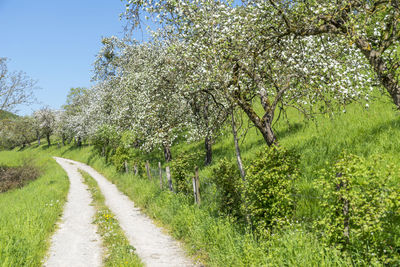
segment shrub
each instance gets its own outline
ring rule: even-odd
[[[119,145],[120,139],[120,134],[119,134],[114,126],[104,125],[98,129],[92,140],[96,151],[101,155],[106,157],[106,161],[108,160],[110,156],[114,155],[115,152]]]
[[[246,211],[250,218],[256,233],[265,237],[269,236],[274,228],[278,228],[288,223],[292,215],[294,208],[294,203],[292,191],[293,185],[293,181],[298,178],[298,172],[297,168],[298,162],[298,156],[293,153],[288,151],[281,147],[272,146],[259,153],[256,158],[249,166],[246,170],[246,179],[242,185],[243,197]]]
[[[192,193],[192,178],[194,175],[196,164],[199,157],[198,153],[186,153],[188,154],[183,154],[171,161],[171,175],[174,182],[174,187],[176,191],[188,195]]]
[[[370,263],[377,262],[393,265],[400,264],[399,254],[400,250],[399,230],[400,212],[400,194],[391,184],[390,167],[383,173],[378,173],[373,169],[378,159],[374,159],[374,164],[368,164],[365,159],[351,154],[343,153],[341,157],[331,170],[322,170],[316,184],[322,193],[322,203],[325,213],[315,224],[323,233],[323,238],[328,244],[333,244],[355,256],[357,254]]]
[[[124,149],[126,148],[120,146],[120,147],[117,148],[115,153],[112,157],[112,161],[114,165],[117,169],[119,172],[125,171],[125,162],[127,162],[128,163],[130,158],[128,149]]]
[[[146,177],[147,176],[146,171],[145,162],[140,160],[140,158],[139,157],[135,157],[135,158],[132,162],[131,160],[132,171],[136,171],[134,169],[136,166],[137,170],[137,175],[142,178]]]
[[[217,188],[218,196],[218,207],[219,211],[237,218],[241,218],[241,205],[242,201],[241,198],[240,175],[236,164],[232,162],[225,158],[222,158],[212,169],[212,174],[214,182]]]
[[[38,169],[34,166],[29,164],[24,165],[19,167],[0,167],[0,193],[16,188],[20,188],[27,184],[30,181],[34,180],[38,177],[40,173]]]

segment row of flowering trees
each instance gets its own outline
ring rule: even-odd
[[[331,113],[342,108],[350,102],[368,98],[373,86],[379,83],[388,91],[394,102],[398,106],[399,55],[398,6],[396,1],[390,1],[388,5],[373,1],[344,1],[339,5],[333,5],[328,1],[245,1],[238,5],[228,1],[184,0],[142,1],[128,0],[126,4],[126,17],[133,27],[139,25],[143,13],[149,15],[155,25],[159,26],[149,41],[140,43],[129,38],[120,39],[113,37],[102,39],[103,46],[94,64],[94,78],[96,85],[89,89],[73,88],[62,111],[52,112],[52,119],[43,119],[40,128],[50,143],[49,135],[54,132],[59,135],[63,143],[68,139],[75,138],[79,145],[83,139],[93,138],[106,127],[111,127],[118,133],[130,132],[131,145],[146,151],[161,147],[168,162],[172,157],[170,147],[180,135],[189,140],[203,139],[206,151],[206,165],[212,160],[212,145],[224,122],[230,121],[235,132],[235,115],[238,109],[259,130],[268,146],[278,143],[272,124],[277,120],[277,110],[283,112],[290,107],[296,109],[307,117],[326,112]],[[42,111],[32,117],[38,117]]]
[[[45,137],[49,146],[51,145],[51,141],[50,137],[57,129],[56,121],[61,113],[60,111],[54,111],[47,107],[44,107],[36,111],[30,116],[19,117],[14,115],[0,120],[0,148],[13,148],[19,146],[25,147],[35,140],[36,140],[40,146],[42,136]]]
[[[120,39],[113,37],[103,39],[103,46],[94,65],[96,85],[89,89],[70,93],[64,114],[69,131],[80,139],[94,136],[105,127],[113,127],[117,133],[131,132],[131,144],[145,151],[161,147],[168,162],[171,158],[170,147],[180,135],[189,140],[204,139],[207,164],[211,162],[213,142],[225,121],[236,122],[232,116],[238,109],[259,130],[268,146],[278,143],[272,124],[277,120],[277,110],[284,111],[289,108],[294,108],[308,117],[325,112],[331,113],[354,101],[368,98],[373,86],[384,79],[360,47],[346,34],[340,34],[332,30],[315,32],[296,20],[296,16],[304,16],[309,8],[315,11],[315,21],[310,19],[309,27],[321,26],[318,17],[320,13],[331,12],[335,7],[325,4],[310,5],[302,2],[246,1],[239,5],[226,1],[127,1],[126,16],[133,26],[138,25],[142,13],[146,12],[158,27],[149,41],[140,43],[129,38]],[[370,23],[359,22],[360,31],[369,31]],[[349,23],[357,23],[356,18],[348,18]],[[374,31],[381,30],[383,36],[385,30],[375,26]],[[352,9],[350,0],[344,7]],[[360,9],[368,7],[355,6]]]

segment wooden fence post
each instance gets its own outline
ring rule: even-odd
[[[162,190],[163,184],[162,177],[162,173],[161,162],[158,162],[159,171],[160,183],[160,187]]]
[[[128,162],[126,161],[124,161],[125,173],[129,173],[129,169]]]
[[[349,243],[349,226],[350,222],[349,207],[349,200],[343,197],[343,193],[339,194],[340,198],[341,203],[342,201],[343,207],[344,225],[343,234],[345,239],[346,245]],[[340,183],[336,185],[336,190],[339,191],[343,190],[348,191],[348,185],[347,180],[345,180],[339,179]],[[340,178],[344,175],[341,173],[337,173],[335,177]]]
[[[199,205],[201,201],[200,199],[200,195],[199,186],[200,186],[199,181],[199,177],[198,168],[196,165],[195,171],[195,175],[192,180],[193,180],[193,187],[195,203]]]
[[[172,191],[173,191],[172,182],[171,178],[170,169],[168,165],[166,168],[166,173],[168,182],[169,190]]]
[[[148,179],[151,180],[151,176],[149,162],[150,161],[146,161],[146,168]]]

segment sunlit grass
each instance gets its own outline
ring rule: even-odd
[[[12,166],[20,166],[23,162],[29,158],[35,158],[36,165],[41,169],[43,174],[36,180],[31,182],[22,188],[8,191],[4,193],[0,193],[0,266],[8,267],[11,266],[40,266],[49,247],[49,241],[51,236],[55,229],[56,223],[60,216],[65,202],[69,185],[67,176],[58,164],[46,154],[29,152],[2,151],[0,154],[0,164]]]

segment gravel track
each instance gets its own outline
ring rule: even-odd
[[[96,180],[101,191],[105,198],[105,203],[114,214],[130,243],[136,249],[136,253],[147,266],[195,266],[195,264],[187,257],[177,241],[162,232],[162,229],[154,225],[151,219],[141,213],[139,208],[135,207],[133,202],[125,195],[120,192],[117,187],[92,168],[82,163],[74,161],[68,159],[56,158],[57,162],[65,169],[70,177],[72,191],[72,181],[76,182],[77,178],[71,178],[73,176],[79,175],[78,169],[82,169],[88,173]],[[49,266],[99,266],[93,260],[93,264],[78,265],[76,264],[54,265],[46,265]],[[89,249],[93,251],[93,258],[98,258],[99,247]],[[68,238],[61,243],[70,247]],[[89,206],[90,200],[89,203],[79,203],[80,206]],[[93,237],[87,237],[85,247],[88,241],[93,240]],[[91,206],[90,217],[95,213]],[[84,189],[85,193],[81,192],[84,195],[89,193]],[[80,212],[72,210],[74,214]],[[80,220],[75,223],[81,224]],[[59,237],[55,240],[61,241]],[[79,178],[82,187],[84,186]]]
[[[72,166],[71,164],[60,158],[55,158],[58,164],[62,166],[67,173],[70,181],[70,187],[62,218],[58,228],[52,238],[49,255],[44,265],[48,267],[70,267],[91,266],[96,267],[102,265],[102,248],[100,238],[96,231],[96,226],[92,223],[95,212],[94,207],[90,205],[92,200],[91,196],[86,185],[82,182],[82,178],[76,167]]]

